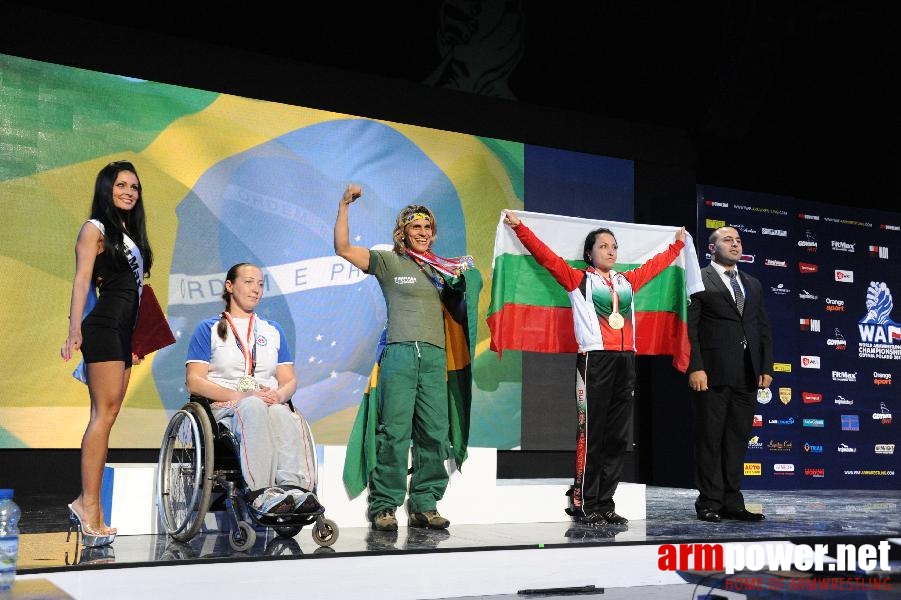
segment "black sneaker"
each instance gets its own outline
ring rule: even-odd
[[[603,513],[603,517],[605,521],[609,524],[616,525],[624,525],[628,523],[628,519],[625,518],[619,515],[613,510],[610,510]]]
[[[382,531],[397,531],[398,527],[398,523],[396,518],[394,509],[384,509],[376,513],[372,518],[372,525],[375,530]]]
[[[607,520],[600,512],[594,511],[584,515],[578,512],[573,515],[573,520],[577,523],[594,526],[595,525],[602,525],[607,524]]]
[[[616,525],[624,525],[628,524],[628,520],[611,510],[602,513],[594,510],[586,515],[575,514],[574,521],[581,524],[593,526]]]

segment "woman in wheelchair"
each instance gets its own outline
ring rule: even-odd
[[[254,312],[265,291],[262,270],[251,263],[239,263],[228,270],[222,296],[226,304],[223,312],[198,324],[189,345],[186,362],[186,384],[190,393],[208,398],[216,423],[226,426],[238,440],[241,470],[249,492],[245,500],[258,513],[322,513],[322,508],[314,494],[316,471],[314,450],[302,430],[303,426],[289,402],[297,386],[291,351],[281,326],[275,321],[263,319]]]

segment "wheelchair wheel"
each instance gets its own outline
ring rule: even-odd
[[[169,534],[177,541],[186,542],[193,538],[200,529],[210,503],[214,462],[213,446],[214,442],[210,421],[201,405],[191,401],[174,414],[168,425],[162,441],[158,466],[157,503],[163,524]]]
[[[236,551],[246,551],[253,547],[256,541],[257,534],[253,527],[246,521],[239,521],[236,528],[229,534],[229,542],[231,547]]]
[[[302,526],[285,526],[283,527],[274,527],[274,530],[279,537],[284,538],[293,538],[298,535],[302,528]]]
[[[314,542],[321,547],[328,547],[332,545],[337,541],[339,534],[338,526],[334,521],[325,518],[317,519],[312,530],[312,537]]]

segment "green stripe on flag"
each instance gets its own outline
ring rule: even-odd
[[[492,314],[506,304],[518,304],[562,308],[570,308],[570,303],[567,293],[553,278],[547,270],[540,266],[531,255],[504,254],[496,258],[495,265],[494,283],[488,315]],[[634,298],[636,311],[674,311],[684,320],[687,313],[687,299],[682,292],[685,285],[685,271],[677,266],[669,266],[656,277],[646,284]],[[634,264],[615,265],[617,270],[622,272],[639,266]],[[566,261],[570,266],[581,269],[585,267],[585,263],[581,261]],[[681,297],[681,305],[677,305]]]

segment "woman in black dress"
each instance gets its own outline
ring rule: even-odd
[[[97,175],[90,218],[81,228],[75,246],[76,266],[71,295],[69,333],[60,353],[67,362],[79,349],[83,356],[91,405],[90,419],[81,443],[81,494],[69,505],[71,525],[81,530],[83,546],[100,546],[109,544],[115,539],[116,529],[106,526],[100,502],[100,491],[110,433],[125,396],[133,363],[138,361],[132,353],[132,336],[145,275],[149,275],[152,262],[152,252],[147,238],[141,185],[135,167],[129,161],[117,161],[104,166]],[[98,293],[94,307],[87,313],[88,295]]]

